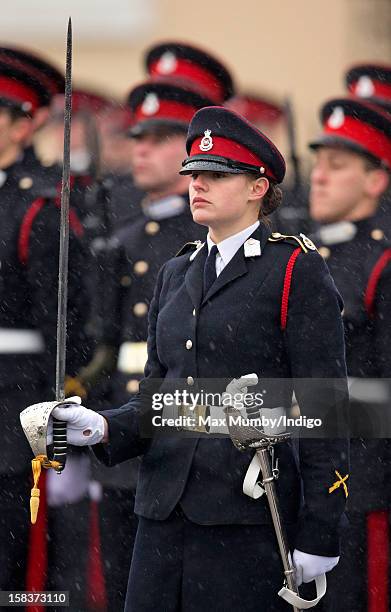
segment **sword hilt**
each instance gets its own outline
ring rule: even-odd
[[[67,423],[63,421],[53,418],[53,461],[59,461],[60,466],[56,469],[57,473],[61,473],[65,467],[66,462],[67,448]]]

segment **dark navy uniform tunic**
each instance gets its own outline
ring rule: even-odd
[[[54,397],[57,309],[60,210],[56,202],[57,170],[41,166],[32,149],[28,149],[25,155],[11,166],[0,171],[0,412],[1,418],[0,447],[0,485],[3,503],[0,521],[0,588],[7,590],[25,588],[27,549],[29,538],[29,498],[31,486],[31,450],[20,425],[19,414],[28,405],[41,401],[43,397]],[[77,368],[82,358],[85,295],[81,287],[79,274],[84,253],[79,234],[81,229],[73,212],[71,225],[69,258],[68,333],[67,369],[70,374]]]
[[[330,595],[335,594],[335,602],[326,599],[323,604],[325,610],[364,612],[368,609],[368,590],[377,588],[376,584],[368,584],[367,575],[369,558],[368,543],[371,538],[381,537],[386,551],[389,545],[387,534],[387,518],[379,536],[374,535],[374,521],[383,520],[379,512],[389,512],[390,500],[391,452],[390,435],[391,421],[388,406],[381,400],[376,402],[376,396],[389,396],[389,380],[391,376],[391,327],[390,323],[391,303],[391,258],[387,258],[391,244],[386,240],[378,216],[354,222],[345,222],[321,229],[316,237],[319,249],[327,264],[344,301],[344,326],[348,375],[353,379],[350,387],[351,399],[350,419],[352,435],[350,446],[351,470],[348,504],[348,515],[350,526],[343,541],[341,561],[329,579]],[[373,576],[381,585],[387,584],[387,577],[382,574],[379,567]],[[372,563],[377,563],[376,556],[382,556],[382,552],[372,550]],[[369,379],[365,384],[358,379]],[[357,571],[352,572],[353,565]]]
[[[391,328],[390,321],[391,299],[391,258],[384,266],[371,292],[370,279],[374,279],[375,267],[391,246],[386,240],[375,218],[368,218],[354,223],[346,222],[331,229],[330,238],[320,245],[319,249],[344,300],[344,309],[343,316],[345,335],[347,368],[349,377],[374,379],[381,383],[381,378],[391,378]],[[381,509],[389,506],[388,484],[389,480],[387,465],[389,458],[384,453],[387,444],[383,441],[368,439],[365,444],[361,439],[353,442],[351,448],[352,473],[349,506],[351,512],[365,512]],[[365,431],[377,438],[382,435],[383,426],[388,427],[382,420],[388,416],[381,412],[372,415],[369,409],[360,411],[359,420],[353,412],[351,418],[351,428],[353,433],[363,427]],[[355,392],[355,382],[351,388],[352,398],[360,399]],[[327,233],[321,231],[318,238],[327,237]]]
[[[222,272],[206,296],[202,297],[202,281],[207,249],[203,246],[193,260],[185,253],[167,262],[160,271],[149,314],[148,360],[139,394],[121,409],[104,412],[109,424],[110,443],[93,447],[100,460],[112,465],[138,455],[142,458],[135,510],[140,519],[130,576],[126,610],[140,612],[154,609],[202,611],[207,609],[286,610],[290,608],[275,595],[281,585],[282,575],[266,499],[252,500],[242,493],[242,483],[253,453],[239,453],[228,438],[165,436],[143,437],[142,423],[151,416],[151,395],[157,388],[162,392],[181,386],[191,391],[198,388],[201,380],[215,378],[222,392],[229,380],[255,371],[262,379],[312,378],[321,385],[325,404],[333,411],[338,403],[342,411],[346,398],[344,347],[339,295],[324,263],[316,250],[298,254],[293,273],[286,331],[280,328],[281,304],[286,267],[295,247],[290,242],[269,242],[270,231],[261,225],[251,237],[260,241],[261,257],[245,257],[243,245]],[[344,437],[331,440],[302,439],[297,458],[291,443],[279,446],[280,476],[277,484],[284,518],[291,534],[291,545],[309,553],[334,556],[339,554],[339,532],[346,498],[341,487],[330,495],[328,490],[335,480],[335,469],[347,474],[348,449]],[[314,400],[307,384],[295,384],[296,397],[303,408]],[[289,390],[281,384],[282,392],[276,391],[276,405],[289,404]],[[340,396],[333,385],[325,384],[325,379],[339,379]]]

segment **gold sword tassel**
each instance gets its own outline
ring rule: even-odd
[[[42,466],[47,469],[49,468],[53,468],[57,470],[60,466],[60,462],[56,461],[51,461],[44,455],[39,455],[32,460],[32,468],[34,484],[31,490],[30,503],[30,511],[31,523],[34,524],[36,523],[39,508],[40,498],[40,491],[38,487],[38,482],[40,477]]]

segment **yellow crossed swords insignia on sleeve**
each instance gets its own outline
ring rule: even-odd
[[[335,473],[338,479],[330,488],[329,486],[329,492],[330,494],[335,490],[339,488],[342,484],[346,498],[348,497],[348,489],[346,484],[346,480],[349,478],[349,474],[343,477],[342,476],[339,471],[335,470]]]

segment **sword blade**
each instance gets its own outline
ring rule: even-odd
[[[72,23],[69,17],[67,35],[66,58],[65,87],[64,130],[63,167],[62,176],[61,205],[60,240],[59,261],[58,294],[57,335],[56,370],[56,401],[63,401],[65,397],[64,390],[66,359],[67,302],[68,274],[69,230],[70,172],[70,146],[71,124],[72,92]]]
[[[59,260],[58,293],[57,334],[56,369],[56,400],[62,402],[65,398],[66,337],[67,322],[68,266],[69,238],[69,211],[70,189],[70,146],[71,124],[72,94],[72,23],[70,17],[68,21],[66,52],[65,90],[64,119],[64,142],[61,201],[60,239]],[[67,449],[67,427],[65,422],[53,418],[53,459],[61,464],[57,470],[58,474],[65,468]]]

